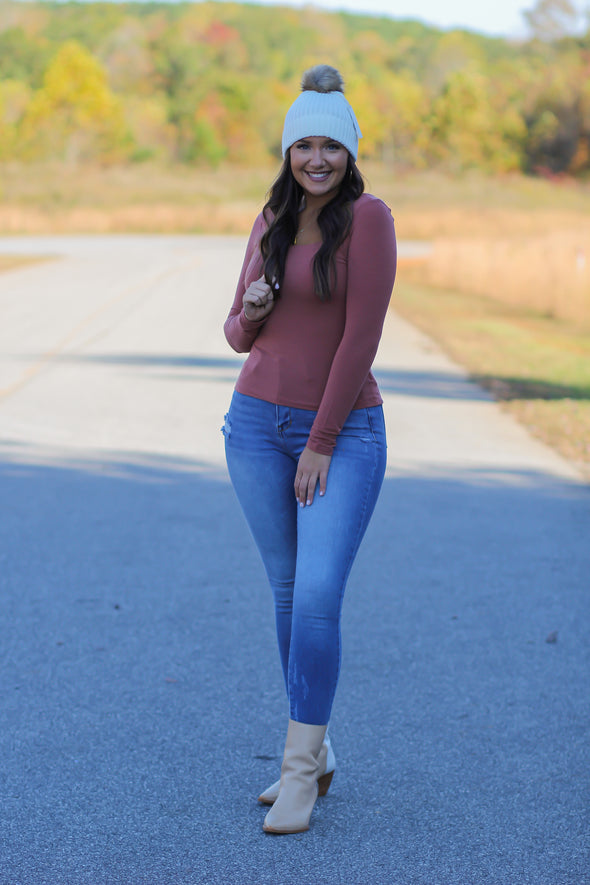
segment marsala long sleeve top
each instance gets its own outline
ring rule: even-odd
[[[237,392],[284,406],[317,411],[307,445],[314,452],[331,455],[339,433],[351,410],[382,404],[382,399],[371,369],[378,345],[395,278],[397,253],[394,223],[389,208],[373,195],[363,194],[353,205],[353,218],[351,232],[336,254],[337,280],[329,301],[322,302],[314,292],[313,261],[320,244],[294,245],[289,249],[280,297],[269,315],[260,321],[247,320],[241,301],[248,286],[263,275],[259,243],[266,227],[262,212],[256,219],[249,240],[233,304],[224,326],[226,338],[235,351],[249,353],[236,384]]]

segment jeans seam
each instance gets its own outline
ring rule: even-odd
[[[344,574],[339,596],[339,605],[341,609],[344,592],[350,572],[360,545],[359,536],[361,532],[365,517],[369,495],[374,482],[379,456],[379,450],[377,446],[373,450],[374,455],[373,460],[373,464],[370,479],[365,486],[365,493],[360,514],[354,545],[351,545],[349,555]],[[338,684],[338,673],[335,684],[330,688],[330,710],[333,703]],[[342,653],[341,628],[339,622],[338,639],[338,660],[341,661]]]
[[[369,428],[374,442],[377,442],[377,438],[374,427],[372,416],[369,408],[366,408],[366,412],[368,423]]]

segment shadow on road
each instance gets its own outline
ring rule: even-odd
[[[506,401],[517,399],[528,400],[560,400],[564,399],[590,401],[590,386],[586,383],[564,385],[552,383],[537,378],[508,376],[494,376],[475,374],[473,380],[492,392],[496,399]]]
[[[522,883],[573,885],[585,881],[588,788],[588,599],[590,500],[587,488],[532,473],[461,472],[389,478],[349,583],[344,614],[344,668],[331,726],[339,765],[332,789],[315,809],[311,833],[286,840],[265,837],[255,795],[277,775],[285,712],[265,578],[228,482],[202,464],[177,459],[126,456],[65,462],[23,451],[0,461],[1,657],[0,751],[3,759],[0,882],[70,883],[285,885],[321,883]]]
[[[208,380],[228,382],[228,372],[237,373],[244,362],[240,357],[221,358],[212,356],[131,354],[65,354],[55,358],[58,362],[128,368],[166,370],[192,370],[192,375],[187,373],[187,377],[198,377],[201,370],[205,370]],[[378,369],[374,373],[382,392],[418,397],[469,400],[490,400],[489,395],[476,385],[468,383],[459,373],[438,371],[434,372]],[[209,373],[213,370],[220,370],[227,374],[220,374],[217,378]],[[35,361],[39,356],[30,354],[24,358],[28,361]],[[178,374],[173,374],[174,379],[178,381]]]

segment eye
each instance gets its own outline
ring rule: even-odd
[[[309,149],[309,144],[305,142],[301,142],[295,145],[298,150],[305,150]]]
[[[327,150],[332,151],[339,151],[342,149],[342,145],[340,143],[334,142],[330,142],[325,146]]]

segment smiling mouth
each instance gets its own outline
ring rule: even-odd
[[[307,171],[306,174],[313,180],[320,181],[325,179],[331,174],[331,170],[326,170],[321,172],[315,172]]]

